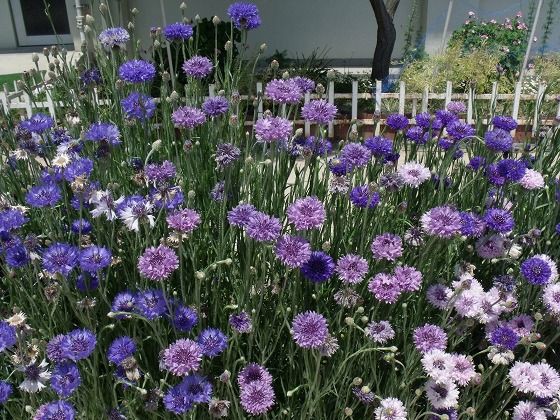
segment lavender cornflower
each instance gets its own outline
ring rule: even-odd
[[[339,156],[340,160],[350,167],[350,168],[354,168],[366,166],[370,161],[372,155],[370,150],[359,143],[347,143],[342,149]]]
[[[384,273],[378,273],[368,282],[368,291],[373,294],[376,299],[382,302],[390,304],[395,303],[401,295],[401,289],[399,283],[397,283],[396,278],[392,275]]]
[[[198,316],[196,311],[190,307],[179,304],[172,310],[172,317],[171,322],[174,327],[177,331],[183,332],[187,332],[193,329],[198,322]]]
[[[121,365],[122,362],[128,358],[134,355],[136,351],[136,345],[135,341],[131,338],[127,336],[121,336],[112,341],[108,349],[107,353],[107,357],[110,362],[116,365]]]
[[[168,41],[178,41],[187,40],[193,36],[193,29],[191,25],[181,22],[177,22],[168,25],[163,28],[163,34]]]
[[[190,234],[199,226],[201,222],[201,218],[199,213],[191,209],[181,209],[183,210],[178,210],[172,213],[167,216],[166,221],[169,227],[170,228],[182,234]]]
[[[407,420],[407,411],[403,403],[399,399],[395,398],[385,398],[380,401],[380,405],[375,411],[375,420]]]
[[[502,209],[495,208],[491,208],[486,211],[483,217],[484,221],[488,227],[496,232],[502,233],[506,233],[511,231],[515,227],[515,222],[513,217],[509,211]]]
[[[326,219],[326,212],[323,204],[317,197],[311,196],[298,199],[287,208],[287,216],[289,221],[294,225],[297,230],[307,230],[316,228],[320,228]]]
[[[98,39],[101,44],[106,48],[110,48],[117,47],[124,48],[125,44],[130,40],[130,36],[128,32],[124,28],[120,27],[116,27],[112,28],[108,28],[104,30],[99,34]]]
[[[546,285],[543,291],[542,299],[544,306],[548,312],[552,315],[556,317],[560,317],[560,283],[551,283]]]
[[[6,322],[3,319],[0,323],[0,353],[7,349],[11,348],[17,342],[16,332],[15,328]]]
[[[384,158],[393,152],[393,143],[391,139],[379,136],[367,138],[364,142],[364,146],[369,149],[376,158]]]
[[[43,252],[42,259],[42,266],[49,274],[60,274],[65,277],[75,268],[78,262],[79,254],[77,248],[68,244],[62,243],[56,243],[51,245]]]
[[[44,184],[32,187],[27,193],[25,197],[25,202],[32,207],[38,208],[53,207],[61,200],[62,196],[62,191],[55,183],[51,183]]]
[[[169,346],[163,353],[162,360],[163,366],[173,374],[177,376],[184,376],[193,371],[197,371],[200,367],[202,355],[202,350],[199,344],[192,340],[188,339],[179,339]]]
[[[366,208],[375,208],[379,204],[380,200],[380,196],[378,192],[372,191],[369,186],[365,185],[357,186],[352,189],[349,195],[350,200],[355,207]]]
[[[256,211],[250,216],[246,226],[246,232],[248,236],[260,242],[265,242],[277,239],[280,234],[281,228],[281,223],[279,219],[265,214],[261,212]]]
[[[153,98],[147,95],[137,92],[133,92],[125,98],[121,100],[121,105],[127,118],[132,119],[136,119],[142,121],[149,119],[154,115],[156,108],[156,104]]]
[[[379,186],[383,188],[387,191],[394,192],[398,191],[404,186],[405,182],[401,175],[397,172],[393,172],[382,175],[379,180]]]
[[[456,101],[452,101],[447,104],[447,110],[455,114],[458,114],[463,113],[467,111],[466,105],[462,102]]]
[[[187,60],[183,63],[182,68],[186,75],[198,79],[202,79],[206,77],[212,73],[213,69],[213,65],[211,60],[206,57],[200,56],[194,56]]]
[[[321,283],[326,281],[333,275],[335,268],[334,260],[327,254],[321,251],[313,251],[309,259],[300,267],[301,274],[307,279],[315,283]]]
[[[483,258],[487,259],[500,258],[504,256],[506,251],[506,244],[505,239],[502,235],[496,234],[482,236],[482,237],[477,240],[476,245],[476,250],[478,255]]]
[[[50,379],[52,387],[59,396],[65,398],[69,397],[79,386],[81,383],[81,378],[80,373],[75,363],[69,362],[64,362],[57,365],[53,371]]]
[[[242,227],[246,227],[252,215],[257,211],[254,206],[250,204],[241,203],[228,212],[227,218],[229,223],[234,226]]]
[[[385,259],[389,261],[394,261],[398,258],[402,256],[403,249],[402,246],[402,240],[400,236],[390,233],[385,233],[375,237],[371,245],[371,250],[375,259],[382,260],[380,259]]]
[[[283,104],[293,104],[297,103],[302,99],[303,93],[299,85],[292,79],[274,79],[267,84],[265,90],[265,95],[274,101]],[[333,111],[329,108],[329,114]]]
[[[246,311],[242,311],[237,314],[231,314],[228,321],[233,330],[240,334],[252,332],[252,321],[250,316]]]
[[[259,415],[268,412],[275,403],[275,397],[273,389],[271,385],[257,381],[256,382],[252,382],[242,388],[240,395],[240,402],[243,409],[248,413],[252,415]]]
[[[225,168],[231,165],[241,157],[241,152],[239,148],[230,143],[223,143],[217,145],[215,156],[215,160],[219,169]]]
[[[447,239],[452,238],[461,232],[462,222],[459,212],[448,206],[441,206],[432,208],[422,215],[421,220],[423,230],[429,235]]]
[[[320,99],[311,101],[303,106],[301,111],[302,115],[305,120],[310,122],[315,123],[322,125],[328,124],[329,122],[333,121],[338,110],[336,106],[322,99]]]
[[[249,384],[255,382],[259,382],[271,385],[273,380],[272,376],[266,368],[256,363],[249,363],[240,371],[237,379],[239,387],[242,388],[246,387]]]
[[[422,273],[414,268],[406,265],[402,266],[397,266],[394,271],[394,277],[400,288],[404,292],[413,292],[419,290],[421,286],[423,278]]]
[[[434,284],[428,288],[427,295],[427,299],[430,304],[435,307],[442,310],[447,308],[449,303],[449,299],[452,293],[451,289],[442,284]]]
[[[496,328],[491,332],[489,341],[490,341],[492,345],[510,350],[512,350],[516,347],[520,340],[519,335],[508,326],[501,326]]]
[[[40,134],[49,129],[54,125],[54,120],[49,115],[38,113],[31,116],[31,117],[20,122],[18,128],[21,129],[27,130],[28,132]]]
[[[361,387],[357,386],[352,388],[352,392],[355,397],[362,403],[366,405],[372,405],[375,401],[375,394],[368,388],[370,387]]]
[[[519,401],[513,410],[513,420],[522,420],[526,419],[535,420],[545,420],[548,418],[545,410],[536,403],[532,401]]]
[[[326,319],[319,313],[311,311],[298,314],[294,319],[292,325],[292,336],[297,345],[303,348],[314,349],[320,347],[325,341],[328,335],[328,329]]]
[[[470,160],[467,166],[467,168],[468,168],[473,171],[477,171],[485,166],[486,161],[484,157],[480,156],[473,156]]]
[[[138,270],[142,276],[154,281],[161,281],[169,278],[174,271],[179,267],[179,260],[175,252],[170,248],[164,245],[160,245],[157,247],[151,247],[146,249],[138,261]]]
[[[370,322],[365,329],[365,333],[367,337],[371,339],[374,343],[384,344],[395,337],[395,332],[390,323],[383,320],[378,322],[374,321]]]
[[[58,400],[52,402],[41,405],[37,410],[33,416],[33,420],[75,420],[76,412],[73,406],[69,403],[63,400]]]
[[[543,188],[545,184],[543,176],[538,172],[532,169],[527,169],[522,179],[518,181],[519,185],[520,185],[527,190],[533,190]]]
[[[210,97],[205,100],[202,105],[202,109],[205,114],[210,117],[216,117],[224,114],[228,112],[229,106],[229,102],[225,97],[221,96],[217,96],[213,97]]]
[[[0,405],[1,405],[5,404],[10,397],[13,392],[13,388],[12,385],[5,381],[1,380],[0,381]]]
[[[444,351],[447,346],[447,335],[443,329],[437,325],[425,324],[424,326],[416,328],[414,331],[413,338],[416,349],[422,353],[426,353],[435,349]]]
[[[492,124],[497,128],[507,131],[511,131],[517,128],[517,122],[511,117],[507,116],[503,116],[495,115],[492,120]]]
[[[387,117],[386,121],[386,125],[390,127],[392,129],[396,131],[398,130],[402,130],[408,126],[409,122],[408,118],[405,116],[401,114],[392,114]]]
[[[359,294],[356,291],[349,287],[346,287],[334,293],[333,298],[338,305],[347,308],[351,308],[356,306],[362,302],[363,300]]]
[[[293,78],[293,79],[300,88],[304,93],[310,93],[314,90],[316,85],[314,81],[308,78],[300,76],[297,76]]]
[[[291,121],[281,117],[266,117],[256,121],[254,125],[255,138],[260,142],[268,142],[266,143],[288,141],[292,134],[293,125]]]
[[[81,269],[87,272],[91,273],[95,273],[109,266],[111,262],[111,252],[106,248],[93,245],[88,247],[81,250],[79,257],[79,264]]]
[[[221,330],[213,328],[209,328],[202,330],[197,339],[197,342],[201,349],[202,354],[207,357],[213,358],[222,353],[227,347],[228,338]]]
[[[354,284],[360,283],[365,277],[368,271],[368,263],[363,257],[353,254],[348,254],[338,259],[335,270],[339,277],[344,283]]]
[[[423,128],[419,126],[413,126],[406,131],[406,137],[415,143],[421,145],[426,143],[428,139],[424,134],[425,134]]]
[[[186,106],[182,106],[184,107],[179,107],[172,113],[171,117],[172,121],[176,127],[181,128],[187,128],[192,129],[202,124],[207,120],[203,111],[197,108]]]
[[[151,63],[147,61],[143,60],[134,59],[126,62],[122,64],[119,68],[119,77],[123,80],[130,83],[140,83],[149,82],[153,80],[156,74],[156,70],[155,66]]]
[[[118,128],[115,124],[101,122],[97,122],[90,125],[89,129],[85,132],[85,138],[88,140],[98,142],[106,142],[112,145],[117,145],[121,143],[120,136],[120,132]]]
[[[421,164],[412,161],[404,164],[398,169],[398,173],[402,178],[405,184],[413,188],[418,188],[421,184],[430,179],[431,174],[428,168]]]
[[[489,149],[495,152],[511,152],[513,144],[513,139],[508,131],[503,130],[496,127],[493,131],[487,131],[484,136],[485,143],[488,148]]]
[[[249,30],[254,29],[260,26],[261,20],[257,6],[251,3],[237,2],[230,5],[227,12],[234,25],[237,29],[244,30]]]
[[[300,237],[287,235],[283,235],[277,240],[275,248],[275,255],[282,263],[292,268],[299,268],[309,260],[312,253],[310,243],[305,239]]]
[[[163,293],[161,290],[152,289],[148,289],[137,294],[134,298],[134,308],[142,315],[149,320],[152,320],[160,317],[167,313],[168,309],[167,303]],[[129,302],[126,299],[125,302]]]
[[[469,237],[479,238],[483,235],[486,229],[486,225],[483,219],[478,215],[474,213],[470,212],[461,212],[460,214],[462,226],[461,229],[461,235]]]

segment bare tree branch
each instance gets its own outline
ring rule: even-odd
[[[373,59],[372,72],[371,76],[373,80],[382,80],[389,75],[389,70],[391,57],[396,39],[396,32],[392,18],[387,9],[383,0],[369,0],[375,15],[377,26],[377,41]],[[396,2],[395,9],[398,4],[398,0],[389,0],[387,1]]]

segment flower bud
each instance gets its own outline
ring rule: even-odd
[[[134,16],[138,15],[140,13],[139,8],[138,10],[135,6],[131,11],[131,14]]]
[[[336,74],[334,70],[331,69],[327,71],[327,79],[330,80],[331,80],[335,78]]]
[[[224,47],[225,50],[227,51],[231,51],[232,47],[232,42],[228,40],[225,44]]]
[[[284,71],[286,72],[283,72],[282,77],[282,79],[287,79],[291,76],[290,75],[288,71]]]
[[[105,3],[101,3],[99,6],[99,11],[103,14],[107,13],[108,9],[107,5]]]
[[[32,53],[32,58],[31,56],[32,62],[37,63],[38,63],[39,59],[39,55],[36,53]]]
[[[325,89],[323,85],[320,83],[319,82],[316,86],[316,89],[315,89],[318,94],[321,95],[325,93]]]
[[[265,50],[266,52],[267,46],[267,45],[268,44],[264,43],[260,45],[259,50],[262,54]]]
[[[221,23],[221,19],[217,16],[214,16],[212,19],[212,23],[216,26],[220,24]]]
[[[345,416],[350,417],[353,415],[353,411],[352,408],[348,407],[347,406],[344,410],[344,412]]]
[[[345,319],[345,323],[349,326],[354,326],[355,324],[355,322],[353,318],[351,317],[346,317]]]
[[[181,11],[182,9],[183,11],[187,9],[187,6],[185,2],[182,2],[179,7]]]
[[[202,280],[206,277],[205,273],[201,271],[197,271],[195,274],[196,279],[198,280]]]
[[[162,144],[162,140],[158,139],[159,140],[156,140],[152,143],[151,148],[154,152],[155,151],[160,149]]]
[[[279,68],[279,62],[276,60],[272,60],[272,61],[270,65],[273,71],[274,70],[278,70]]]

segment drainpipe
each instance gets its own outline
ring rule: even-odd
[[[446,40],[449,24],[453,6],[454,0],[450,0],[449,3],[445,22],[443,32],[440,51],[442,53],[444,52],[446,44]]]
[[[83,44],[86,40],[86,38],[83,26],[83,8],[82,1],[80,0],[75,0],[76,18],[76,24],[78,31],[79,29],[81,43],[82,42]]]
[[[169,68],[171,77],[172,85],[173,90],[175,90],[175,77],[172,58],[172,55],[169,41],[167,41],[167,53],[169,64]],[[163,27],[167,26],[166,19],[165,11],[164,0],[160,0],[160,4],[162,16]]]
[[[543,0],[539,0],[539,2],[535,14],[534,20],[531,31],[523,63],[520,73],[519,82],[522,83],[525,75],[531,49],[535,35],[538,21],[542,5],[543,5]]]

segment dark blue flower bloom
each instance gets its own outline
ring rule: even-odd
[[[364,146],[370,150],[374,156],[378,158],[382,158],[387,156],[393,152],[393,143],[391,139],[380,136],[377,136],[368,138],[364,141]]]
[[[221,96],[216,96],[214,97],[210,97],[206,99],[202,105],[202,109],[207,116],[214,117],[225,114],[229,108],[229,102],[225,97]]]
[[[526,171],[526,165],[522,160],[508,159],[504,159],[495,164],[489,165],[486,171],[487,177],[492,184],[499,186],[503,185],[508,182],[517,182],[522,179]]]
[[[70,134],[65,128],[60,127],[53,129],[49,134],[49,138],[52,144],[57,145],[59,145],[63,143],[68,143],[72,141],[72,138]]]
[[[448,134],[456,140],[461,140],[465,138],[475,136],[476,131],[473,127],[466,123],[461,121],[454,121],[447,126],[447,130]]]
[[[485,158],[481,156],[473,156],[470,160],[468,165],[466,166],[470,169],[474,171],[478,171],[481,168],[485,166],[485,162],[486,162]]]
[[[76,234],[79,235],[87,235],[92,232],[92,227],[91,223],[87,220],[82,218],[83,219],[78,219],[73,221],[71,225],[71,231]]]
[[[450,408],[446,408],[448,409],[432,409],[432,411],[436,414],[434,415],[430,415],[429,420],[439,420],[441,419],[443,415],[447,415],[448,420],[458,420],[458,413],[456,409]]]
[[[185,413],[190,410],[193,406],[193,401],[190,396],[187,392],[185,388],[179,384],[169,389],[169,390],[163,397],[164,406],[166,410],[176,414],[181,414]]]
[[[452,139],[448,137],[441,137],[438,141],[438,148],[439,146],[442,150],[446,151],[453,147],[455,145],[455,141]]]
[[[358,207],[365,208],[365,207],[374,208],[379,204],[380,200],[380,196],[378,192],[372,192],[367,185],[357,186],[352,189],[349,196],[351,203]]]
[[[408,118],[404,115],[400,114],[391,114],[387,117],[386,121],[386,125],[390,127],[391,129],[396,130],[402,130],[406,128],[408,126],[409,122]]]
[[[7,265],[11,268],[20,268],[28,264],[30,260],[29,252],[28,251],[23,244],[19,243],[11,246],[6,249],[5,257]]]
[[[417,114],[415,117],[416,125],[421,127],[427,130],[431,128],[433,118],[432,117],[428,112],[424,112],[424,113]]]
[[[76,413],[74,407],[69,403],[63,400],[58,400],[45,404],[41,405],[37,410],[32,420],[74,420]]]
[[[549,283],[552,276],[552,270],[548,262],[541,258],[537,256],[528,259],[524,261],[521,265],[521,273],[529,283],[540,286]]]
[[[78,260],[78,252],[77,248],[71,245],[63,243],[56,243],[49,246],[43,253],[42,258],[43,258],[42,265],[47,272],[51,274],[60,274],[65,277],[76,267]]]
[[[145,317],[150,320],[163,316],[168,310],[166,301],[162,291],[154,289],[148,289],[148,290],[140,292],[135,296],[135,306],[138,312]]]
[[[460,212],[461,220],[461,234],[465,236],[478,238],[483,235],[486,229],[486,225],[480,216],[474,213],[470,212]]]
[[[25,120],[20,122],[19,127],[30,132],[35,133],[41,133],[51,128],[54,124],[54,120],[49,115],[38,113]]]
[[[492,345],[510,350],[512,350],[516,347],[520,340],[519,335],[515,331],[510,328],[506,326],[502,326],[494,329],[491,333],[490,337],[490,341]]]
[[[85,293],[92,290],[96,290],[99,285],[99,279],[96,273],[83,272],[77,276],[76,281],[76,289],[81,292]]]
[[[514,228],[515,222],[513,217],[509,211],[502,209],[495,208],[491,208],[486,211],[484,215],[484,221],[489,228],[497,232],[501,233],[505,233],[509,232]]]
[[[427,142],[427,138],[424,135],[424,131],[422,127],[418,126],[413,126],[406,131],[406,137],[414,142],[414,143],[419,144],[424,144]]]
[[[147,95],[137,92],[133,92],[128,96],[121,100],[121,105],[125,113],[127,118],[141,120],[141,121],[149,119],[154,115],[156,108],[156,104],[153,98]]]
[[[111,262],[111,252],[106,248],[94,245],[92,245],[80,251],[79,262],[81,269],[87,272],[95,273],[107,267]]]
[[[15,328],[2,319],[0,322],[0,353],[7,349],[13,346],[16,342],[16,332]]]
[[[517,123],[512,117],[506,116],[500,116],[498,115],[493,117],[492,122],[493,123],[494,127],[499,128],[506,131],[510,131],[516,129],[518,124]]]
[[[94,67],[89,69],[84,70],[80,76],[80,80],[84,86],[96,85],[100,84],[102,80],[101,77],[101,73],[99,69]]]
[[[60,188],[56,184],[52,183],[47,183],[32,187],[27,193],[25,199],[26,203],[32,207],[38,208],[51,207],[55,206],[62,198],[62,193]]]
[[[0,211],[0,233],[8,233],[14,230],[18,229],[28,222],[28,218],[24,216],[23,212],[17,209],[10,209],[12,208]]]
[[[64,348],[66,344],[65,341],[67,336],[60,334],[53,337],[48,343],[46,347],[46,354],[49,360],[56,363],[66,360]]]
[[[187,306],[179,304],[173,309],[173,316],[171,320],[172,324],[177,331],[183,332],[187,332],[191,330],[198,322],[198,316],[195,310]]]
[[[120,365],[124,360],[134,355],[136,351],[136,345],[133,339],[127,336],[123,336],[115,339],[110,345],[107,354],[107,356],[110,362],[116,365]]]
[[[42,184],[56,184],[64,180],[64,169],[57,167],[49,168],[41,172],[39,179]]]
[[[161,164],[151,163],[147,165],[144,170],[144,174],[147,180],[154,182],[158,184],[169,181],[175,178],[176,174],[176,166],[171,162],[165,159]]]
[[[342,176],[347,174],[350,169],[351,171],[351,165],[348,164],[348,163],[338,159],[331,159],[328,164],[330,172],[338,176]]]
[[[202,331],[199,335],[197,341],[200,346],[202,350],[202,354],[210,358],[215,357],[223,352],[227,348],[227,344],[228,338],[223,332],[218,329],[212,328],[207,328]]]
[[[498,288],[502,290],[507,292],[511,292],[515,289],[516,285],[516,278],[510,275],[499,275],[501,276],[496,276],[493,280],[493,285]]]
[[[80,158],[72,161],[64,170],[64,179],[69,182],[73,182],[77,177],[87,178],[90,176],[93,170],[93,161],[88,158]]]
[[[112,145],[117,145],[121,143],[120,136],[120,132],[117,126],[111,123],[98,122],[91,124],[88,130],[85,134],[85,137],[87,140],[99,142],[106,142]]]
[[[55,366],[51,378],[51,386],[60,397],[67,398],[78,388],[81,382],[80,373],[75,363],[69,362],[64,362]]]
[[[119,47],[123,48],[130,38],[130,36],[126,29],[119,27],[115,27],[111,28],[107,28],[100,33],[98,37],[99,41],[104,47],[108,48]]]
[[[126,291],[120,293],[116,295],[112,302],[111,311],[116,312],[131,312],[135,309],[136,303],[136,296],[130,292]],[[114,317],[117,319],[121,319],[125,317],[125,315],[118,315]]]
[[[332,151],[332,146],[331,142],[326,139],[322,138],[318,138],[311,136],[304,140],[302,147],[304,157],[308,153],[315,156],[324,156]]]
[[[13,391],[13,389],[12,385],[5,381],[1,380],[0,381],[0,405],[2,405],[6,403],[6,402],[10,397]]]
[[[185,392],[194,403],[208,403],[212,396],[212,386],[206,377],[200,375],[195,373],[196,374],[191,374],[185,377],[179,386],[183,388]]]
[[[94,350],[97,342],[95,333],[87,329],[76,329],[65,335],[63,351],[65,357],[73,361],[78,361],[89,357]]]
[[[486,132],[484,137],[486,146],[491,150],[495,152],[508,152],[512,150],[513,140],[509,132],[498,128],[495,128],[494,130]]]
[[[147,61],[143,60],[134,59],[126,62],[122,64],[119,68],[119,77],[123,80],[130,83],[141,83],[148,82],[154,79],[156,74],[156,70],[155,66],[151,63]]]
[[[176,22],[178,23],[173,23],[166,26],[163,30],[163,34],[167,40],[172,41],[176,41],[187,40],[193,36],[193,30],[192,26],[181,22]]]
[[[440,120],[442,127],[439,128],[450,126],[449,125],[459,120],[457,115],[454,113],[444,109],[440,109],[435,112],[435,116],[439,122]]]
[[[228,11],[228,15],[237,29],[244,29],[249,30],[254,29],[260,26],[261,20],[257,6],[250,3],[238,2],[229,6]]]
[[[305,278],[315,283],[321,283],[326,281],[333,275],[335,268],[334,260],[327,254],[321,251],[314,251],[308,261],[301,266],[300,271]]]
[[[556,230],[556,234],[559,235],[560,235],[560,222],[558,225],[557,223],[555,230]]]

